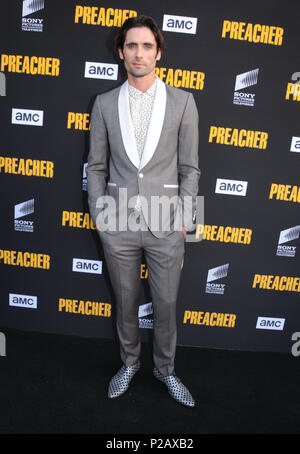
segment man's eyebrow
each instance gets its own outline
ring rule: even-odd
[[[154,43],[148,42],[144,42],[141,44],[146,45],[154,46]],[[125,45],[137,44],[139,43],[135,42],[132,41],[130,42],[125,43]]]

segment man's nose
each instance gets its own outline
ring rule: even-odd
[[[137,58],[141,58],[143,54],[143,51],[142,46],[137,46],[136,49],[136,56]]]

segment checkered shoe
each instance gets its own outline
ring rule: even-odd
[[[138,360],[137,363],[132,366],[126,367],[124,364],[114,377],[110,380],[108,392],[108,398],[115,398],[123,394],[127,390],[132,379],[136,373],[140,368],[140,363]]]
[[[186,406],[191,407],[195,406],[195,401],[187,388],[175,374],[168,376],[163,376],[157,368],[153,368],[153,373],[155,377],[166,385],[168,389],[170,395],[178,402]]]

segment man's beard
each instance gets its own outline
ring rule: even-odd
[[[138,73],[132,70],[129,70],[128,73],[137,78],[143,77],[147,75],[148,74],[150,73],[148,72]]]
[[[138,70],[138,69],[136,70],[132,67],[131,67],[124,62],[126,71],[134,77],[139,78],[146,76],[152,72],[155,67],[156,66],[149,68],[145,68]]]

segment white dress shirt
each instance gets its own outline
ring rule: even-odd
[[[128,83],[129,102],[131,117],[133,125],[137,148],[141,162],[141,159],[148,130],[151,118],[152,110],[156,92],[157,81],[155,77],[155,82],[151,86],[146,92],[142,92],[129,84]],[[135,209],[141,212],[141,206],[139,196],[135,208]]]

